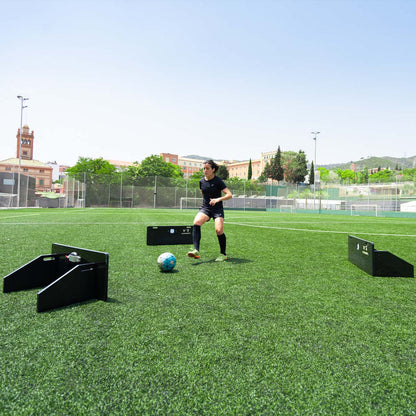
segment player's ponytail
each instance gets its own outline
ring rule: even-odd
[[[219,167],[214,161],[210,159],[211,160],[207,160],[202,163],[205,164],[209,164],[213,170],[214,172],[215,173],[216,173]]]

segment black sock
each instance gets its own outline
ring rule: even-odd
[[[197,225],[193,225],[193,240],[194,248],[199,251],[201,236],[201,226]]]
[[[222,235],[217,235],[220,247],[220,250],[221,254],[226,255],[226,238],[225,234],[220,234]]]

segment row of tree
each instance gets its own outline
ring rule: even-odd
[[[151,155],[143,160],[140,164],[136,162],[121,172],[117,171],[116,167],[109,162],[101,158],[94,159],[81,157],[75,165],[67,170],[68,174],[78,180],[83,181],[102,183],[105,182],[115,182],[117,179],[134,184],[141,183],[147,178],[159,177],[176,179],[180,182],[184,180],[182,171],[180,167],[169,162],[165,162],[161,156]],[[275,156],[266,165],[260,177],[256,182],[264,182],[269,179],[294,183],[304,182],[307,171],[307,163],[305,154],[302,150],[298,153],[290,151],[282,153],[279,146]],[[239,178],[230,178],[228,168],[224,165],[220,165],[217,175],[226,181],[232,179],[237,183]],[[197,184],[200,179],[204,174],[201,168],[200,170],[191,175],[189,182]],[[252,165],[250,158],[248,170],[248,180],[252,180]]]
[[[199,188],[199,181],[203,176],[202,168],[193,174],[186,180],[179,166],[166,162],[159,156],[153,155],[144,159],[140,164],[137,162],[122,171],[117,171],[116,167],[107,161],[101,158],[95,159],[80,157],[75,165],[66,171],[69,176],[81,182],[96,185],[112,185],[116,184],[121,185],[148,186],[154,186],[155,177],[157,177],[157,186]],[[249,181],[235,177],[229,177],[229,172],[225,165],[221,165],[217,175],[227,181],[227,185],[237,190],[256,191],[260,191],[260,186],[258,181]]]
[[[153,183],[154,177],[158,177],[160,185],[198,187],[198,182],[203,176],[202,168],[196,172],[187,180],[183,177],[183,173],[180,167],[169,162],[165,162],[161,156],[151,155],[143,160],[140,164],[137,162],[120,172],[109,162],[101,158],[95,159],[80,157],[76,165],[66,170],[68,174],[81,182],[96,183],[116,183],[121,182],[127,185],[149,185]],[[244,187],[265,183],[269,178],[278,182],[284,181],[288,183],[303,183],[309,172],[309,184],[315,184],[315,171],[313,161],[308,172],[306,156],[302,149],[298,152],[290,151],[282,152],[279,146],[274,156],[266,165],[261,175],[256,181],[252,181],[252,167],[250,158],[248,169],[248,175],[247,180],[235,177],[230,179],[228,170],[225,165],[221,165],[217,174],[231,185],[239,186],[244,183]],[[322,167],[318,168],[321,183],[356,183],[408,181],[416,181],[416,168],[397,171],[379,169],[376,173],[369,173],[368,168],[358,172],[348,169],[329,170]]]
[[[396,169],[398,170],[382,169],[380,168],[375,172],[371,174],[369,169],[365,168],[359,171],[354,171],[350,169],[343,169],[329,170],[323,167],[318,168],[320,175],[320,180],[324,183],[333,183],[354,184],[379,183],[406,182],[411,181],[416,182],[416,168],[408,169]]]
[[[276,154],[266,165],[259,180],[263,182],[269,179],[275,180],[279,182],[283,180],[290,183],[303,183],[308,173],[307,166],[307,162],[305,152],[301,150],[297,153],[293,151],[282,152],[279,145]],[[312,171],[313,169],[313,163],[312,165]]]

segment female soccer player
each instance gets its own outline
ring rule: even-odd
[[[194,250],[188,251],[188,256],[197,259],[201,258],[199,252],[201,236],[201,226],[206,222],[213,218],[215,223],[215,228],[220,247],[220,254],[215,261],[224,261],[228,259],[226,253],[226,237],[224,233],[224,218],[223,201],[228,200],[232,198],[232,194],[226,186],[222,179],[215,175],[219,167],[213,160],[206,160],[203,164],[204,177],[198,182],[203,196],[203,202],[194,220],[193,231],[193,238]]]

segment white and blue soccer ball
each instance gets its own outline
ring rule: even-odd
[[[176,260],[175,256],[171,253],[169,252],[165,252],[160,255],[157,260],[157,263],[161,271],[166,272],[172,271],[176,264]]]

